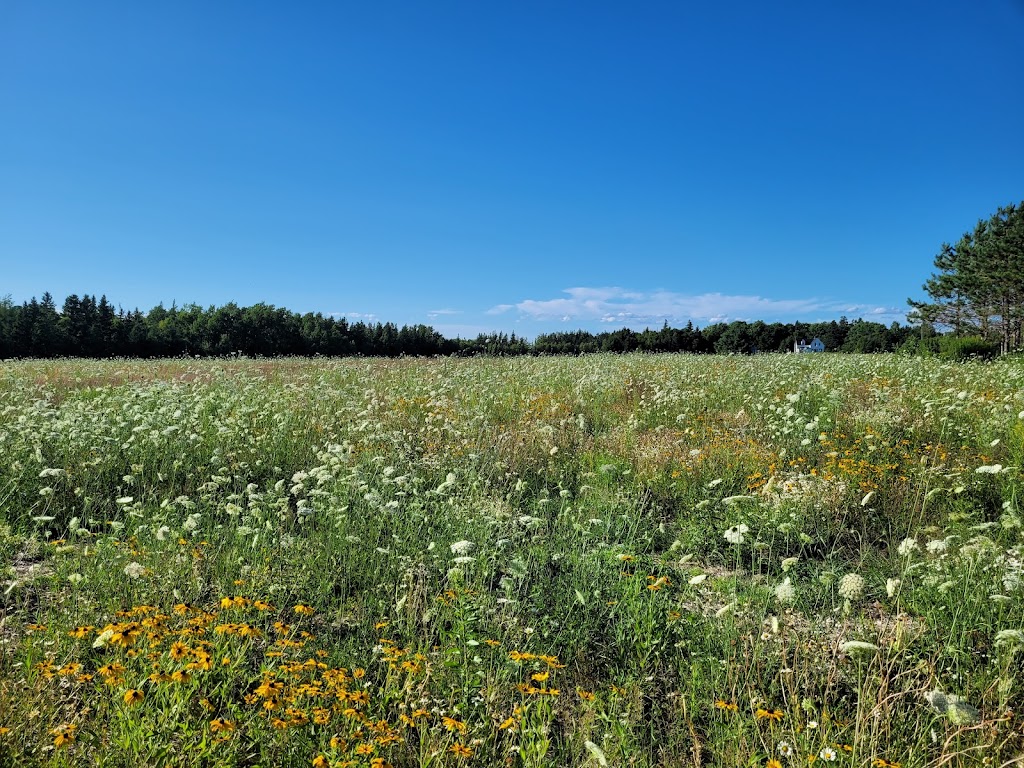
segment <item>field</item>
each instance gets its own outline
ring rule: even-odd
[[[0,766],[807,766],[1004,766],[1024,764],[1024,482],[1024,359],[962,364],[891,356],[790,355],[757,357],[611,356],[568,358],[0,363]]]

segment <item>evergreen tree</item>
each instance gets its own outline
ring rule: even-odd
[[[1000,207],[988,220],[982,220],[953,245],[944,243],[933,261],[938,272],[932,275],[923,286],[932,302],[907,301],[913,309],[912,318],[915,322],[937,324],[949,327],[956,336],[976,334],[999,343],[1002,352],[1021,346],[1024,315],[1024,204]]]

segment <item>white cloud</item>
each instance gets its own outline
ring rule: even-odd
[[[451,309],[447,308],[445,309],[432,310],[427,312],[427,317],[430,319],[435,319],[442,316],[449,316],[462,314],[462,310]]]
[[[644,291],[630,290],[618,287],[576,287],[563,290],[565,296],[547,299],[526,299],[514,305],[502,304],[489,309],[487,314],[501,314],[515,307],[522,317],[532,320],[594,322],[630,326],[668,322],[672,324],[692,320],[706,323],[745,320],[830,319],[844,314],[852,318],[869,316],[873,319],[902,319],[906,312],[898,308],[872,306],[817,298],[778,299],[756,296],[713,293],[689,295],[664,290]]]
[[[349,312],[331,312],[327,315],[338,318],[344,318],[351,321],[377,322],[379,318],[377,314],[371,313]]]

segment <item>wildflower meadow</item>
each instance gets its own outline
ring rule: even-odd
[[[0,766],[287,766],[340,767],[543,766],[1010,766],[1024,762],[1024,359],[958,363],[930,358],[825,354],[742,357],[647,355],[565,357],[0,362]]]

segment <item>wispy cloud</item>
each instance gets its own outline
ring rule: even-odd
[[[664,290],[642,291],[613,287],[576,287],[563,290],[564,296],[546,299],[526,299],[515,304],[500,304],[488,310],[488,314],[501,314],[514,309],[520,313],[520,317],[537,321],[594,322],[631,326],[664,322],[684,323],[690,320],[701,322],[726,322],[734,320],[780,320],[828,318],[846,315],[851,318],[866,317],[877,320],[902,319],[906,311],[898,308],[877,306],[816,298],[779,299],[757,296],[712,293],[689,295]]]
[[[330,312],[329,315],[333,317],[357,321],[361,320],[365,322],[376,322],[379,320],[379,316],[374,313],[348,312]]]
[[[440,317],[457,315],[462,314],[462,310],[446,308],[444,309],[431,310],[427,312],[427,317],[432,320]]]

